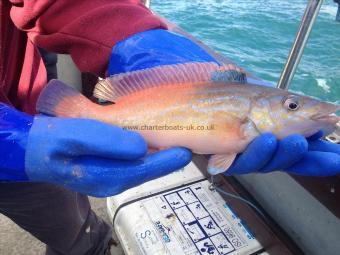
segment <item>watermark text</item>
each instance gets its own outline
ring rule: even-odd
[[[123,126],[123,129],[134,131],[188,131],[192,130],[201,131],[210,131],[215,129],[215,127],[213,124],[207,125],[196,125],[192,124],[186,125],[168,125],[164,124],[166,125],[139,125]]]

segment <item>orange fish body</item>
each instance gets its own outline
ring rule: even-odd
[[[176,146],[181,146],[189,148],[194,152],[201,154],[219,154],[227,152],[240,153],[249,142],[243,133],[241,128],[242,122],[249,110],[249,105],[241,104],[238,99],[230,99],[228,104],[227,91],[212,93],[208,93],[215,88],[219,88],[219,84],[211,84],[204,83],[200,84],[186,84],[163,86],[153,88],[135,93],[118,99],[114,105],[106,106],[102,106],[92,105],[93,110],[87,111],[85,118],[93,118],[131,130],[138,132],[145,138],[151,148],[166,148]],[[240,105],[236,109],[227,111],[228,105],[231,106],[230,102],[236,105]],[[240,85],[230,85],[230,90]],[[217,95],[224,100],[216,100]],[[223,108],[226,110],[218,110]]]
[[[324,118],[340,107],[334,105],[274,88],[259,86],[245,83],[243,72],[226,67],[220,67],[212,63],[189,63],[179,65],[175,67],[161,67],[117,75],[100,82],[96,87],[94,94],[98,98],[113,102],[115,104],[104,106],[93,103],[76,91],[58,81],[51,81],[40,97],[37,106],[38,111],[57,116],[95,119],[140,133],[146,140],[150,147],[159,149],[177,146],[186,147],[199,154],[213,154],[209,162],[208,171],[213,174],[226,170],[232,163],[237,153],[242,152],[251,141],[259,134],[265,132],[273,132],[279,139],[295,132],[308,136],[314,133],[325,126],[334,125],[340,118],[334,117]],[[323,121],[314,120],[312,116],[323,116]],[[288,109],[296,107],[304,107],[299,113],[296,109]]]

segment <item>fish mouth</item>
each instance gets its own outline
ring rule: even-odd
[[[340,117],[338,116],[333,112],[334,113],[325,114],[325,113],[313,115],[311,119],[315,121],[322,122],[329,124],[336,125],[338,123],[340,123]]]
[[[318,113],[312,116],[311,117],[312,120],[320,122],[324,122],[326,123],[335,125],[340,122],[340,117],[336,114],[340,114],[340,106],[338,105],[330,104],[326,103],[328,104],[324,105],[324,110],[320,113]]]

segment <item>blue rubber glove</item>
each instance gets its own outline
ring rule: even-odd
[[[113,195],[150,180],[167,174],[179,169],[189,163],[191,159],[191,154],[189,150],[182,148],[174,148],[146,156],[147,146],[143,138],[137,133],[124,130],[118,127],[91,120],[81,119],[67,119],[39,116],[34,118],[5,105],[0,103],[0,150],[1,154],[0,169],[0,181],[23,181],[46,182],[64,186],[75,191],[93,196],[102,197]]]
[[[240,154],[226,173],[227,175],[242,174],[253,172],[259,172],[263,173],[272,171],[279,170],[301,175],[322,176],[334,175],[340,173],[340,146],[336,145],[320,140],[318,136],[310,139],[306,139],[299,135],[293,135],[279,141],[271,134],[262,134],[253,141],[242,154]],[[113,48],[108,71],[110,75],[129,71],[133,71],[162,65],[166,65],[190,62],[218,62],[202,48],[190,40],[180,35],[164,30],[150,30],[132,36],[120,42]],[[259,85],[267,85],[269,84],[251,79],[251,83],[255,83]]]
[[[340,173],[340,145],[335,144],[321,140],[322,132],[320,132],[315,135],[307,139],[299,135],[291,135],[279,141],[270,133],[264,134],[254,140],[243,153],[239,155],[232,165],[225,174],[228,175],[252,173],[253,172],[265,173],[273,171],[279,170],[294,174],[312,176],[332,176]]]
[[[191,62],[218,62],[204,50],[199,46],[195,44],[190,40],[182,36],[165,30],[158,29],[156,30],[151,30],[136,34],[118,43],[113,47],[109,64],[108,71],[109,75],[148,68],[159,66]]]

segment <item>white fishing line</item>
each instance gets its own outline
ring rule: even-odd
[[[259,209],[256,205],[242,197],[235,194],[230,193],[216,186],[216,183],[214,181],[214,176],[212,175],[210,179],[211,181],[212,187],[217,191],[221,193],[226,196],[236,199],[237,199],[247,204],[257,211],[261,216],[265,217],[264,213]]]

